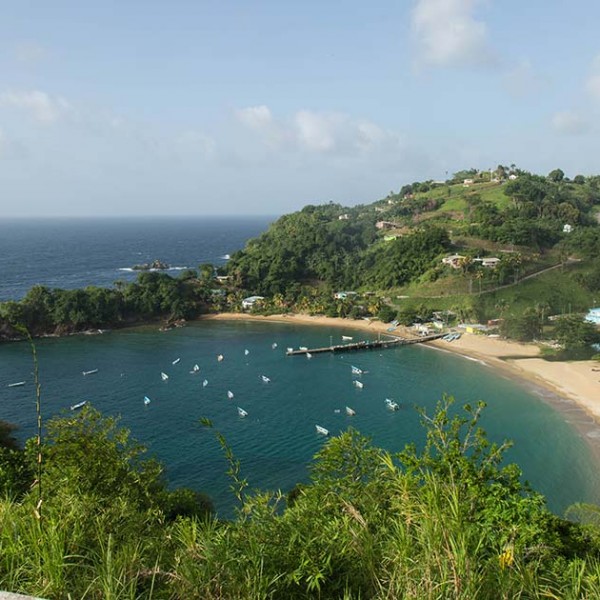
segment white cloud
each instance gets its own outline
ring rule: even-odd
[[[418,0],[412,14],[412,28],[418,51],[418,62],[426,65],[437,66],[457,66],[480,65],[491,61],[491,53],[488,47],[486,23],[473,17],[474,9],[479,0]]]
[[[215,140],[202,132],[190,129],[184,132],[176,138],[176,144],[181,150],[187,153],[197,154],[204,158],[214,158],[217,149]]]
[[[307,110],[299,110],[294,117],[294,122],[296,139],[301,146],[311,151],[324,152],[332,150],[336,147],[337,138],[341,132],[345,118],[341,115],[333,113],[328,114],[324,113],[318,113]]]
[[[258,106],[248,107],[236,110],[235,115],[238,120],[248,127],[252,129],[260,130],[272,124],[272,115],[270,109],[264,105],[260,105]]]
[[[373,122],[363,119],[354,119],[344,113],[300,109],[287,119],[278,119],[273,116],[270,109],[265,105],[236,110],[234,114],[238,120],[254,132],[267,148],[272,150],[321,155],[326,154],[330,155],[349,156],[375,152],[385,146],[389,148],[393,145],[400,145],[400,137],[383,129]],[[257,150],[253,145],[253,153]]]
[[[12,107],[23,110],[29,113],[32,118],[41,123],[48,124],[55,122],[72,109],[70,105],[63,97],[53,97],[45,92],[37,90],[31,91],[9,91],[0,93],[0,107],[5,106]]]
[[[553,128],[557,133],[569,135],[577,135],[585,133],[589,131],[589,125],[587,121],[576,112],[570,110],[566,110],[555,113],[552,117],[551,122]]]

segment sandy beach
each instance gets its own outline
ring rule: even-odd
[[[594,361],[550,362],[540,358],[540,348],[534,344],[525,344],[477,334],[463,333],[459,339],[449,343],[440,339],[426,344],[435,348],[459,354],[478,361],[496,370],[505,377],[530,384],[531,388],[547,392],[538,394],[555,407],[568,415],[568,419],[593,443],[596,451],[600,453],[600,370],[600,365]],[[253,320],[267,322],[293,323],[367,331],[372,334],[387,334],[388,325],[375,320],[355,320],[295,314],[260,316],[237,313],[224,313],[216,315],[207,315],[202,319],[215,320]],[[415,337],[410,329],[399,327],[393,332],[403,337]]]

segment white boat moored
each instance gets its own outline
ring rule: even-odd
[[[26,382],[24,381],[19,381],[21,382],[17,382],[9,384],[6,386],[11,388],[14,387],[19,387],[25,385]]]
[[[81,402],[80,402],[71,406],[70,409],[73,411],[78,409],[81,408],[87,404],[87,401],[83,401]]]
[[[229,399],[233,399],[234,397],[234,396],[233,392],[229,390],[228,392],[227,390],[227,396]]]
[[[144,396],[144,404],[146,405],[150,404],[151,401],[149,397],[148,396]]]
[[[306,352],[306,356],[309,360],[310,359],[312,358],[312,354],[308,352]]]
[[[248,415],[247,411],[246,411],[242,408],[241,407],[237,407],[237,410],[240,417],[245,417]]]
[[[271,347],[273,348],[271,349],[276,349],[278,345],[276,342],[274,342]]]
[[[353,338],[352,336],[342,335],[342,340],[350,341],[354,339]]]
[[[264,383],[269,383],[271,381],[270,378],[264,375],[261,375],[261,378]]]
[[[194,374],[199,372],[200,368],[198,364],[195,364],[190,372],[190,373]]]
[[[361,381],[355,380],[353,380],[353,384],[358,388],[361,389],[365,386],[364,385]]]
[[[83,371],[82,370],[82,375],[86,376],[92,374],[98,373],[98,369],[91,369],[93,370]]]
[[[325,428],[321,426],[317,425],[315,425],[317,433],[327,436],[329,433],[329,431]]]
[[[385,401],[387,408],[393,411],[395,411],[399,410],[399,404],[396,402],[390,399],[386,398]]]
[[[164,382],[165,381],[169,379],[169,377],[166,373],[162,372],[161,373],[161,378]]]
[[[220,353],[217,357],[217,361],[220,362],[224,360],[224,356],[221,354]]]
[[[206,387],[208,385],[208,381],[209,380],[205,379],[203,381],[203,387]]]
[[[357,412],[353,409],[347,406],[346,405],[345,410],[347,415],[350,416],[354,416],[356,413]]]

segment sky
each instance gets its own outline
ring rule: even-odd
[[[350,206],[374,201],[412,181],[441,180],[464,168],[490,169],[501,163],[544,174],[560,166],[567,176],[600,174],[600,36],[600,3],[596,0],[382,0],[375,2],[344,0],[289,2],[278,0],[104,0],[95,3],[76,0],[5,0],[0,21],[0,216],[277,215],[331,201]]]

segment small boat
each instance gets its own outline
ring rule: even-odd
[[[173,362],[172,360],[172,365],[175,365],[179,363],[181,359],[179,358],[175,359]]]
[[[329,435],[329,431],[325,428],[321,426],[317,425],[315,425],[317,433],[321,434],[325,436]]]
[[[306,356],[309,360],[310,359],[312,358],[312,354],[308,352],[306,352]]]
[[[203,381],[203,387],[206,387],[208,385],[208,381],[209,380],[205,379]]]
[[[264,383],[269,383],[271,381],[270,378],[264,375],[261,375],[261,378]]]
[[[146,396],[144,396],[144,404],[146,405],[150,404],[151,400]]]
[[[386,398],[385,401],[387,408],[393,411],[395,411],[399,410],[399,404],[396,402],[390,399]]]
[[[247,349],[244,350],[244,354],[245,356],[249,355],[250,351]]]
[[[307,351],[308,349],[308,347],[304,346],[299,346],[299,350],[303,351]]]
[[[273,348],[271,349],[276,349],[278,345],[276,342],[274,342],[271,347]]]
[[[217,360],[218,362],[222,362],[224,360],[224,356],[221,354],[220,353],[217,357]]]
[[[248,415],[247,411],[246,411],[240,407],[237,407],[237,410],[240,417],[245,417]]]
[[[355,366],[351,366],[351,370],[352,374],[360,375],[363,374],[363,370]]]
[[[169,379],[169,377],[166,373],[162,372],[161,373],[161,378],[164,382],[165,381]]]
[[[86,376],[92,374],[98,373],[98,369],[91,369],[93,370],[83,371],[82,370],[82,375]]]
[[[81,408],[87,404],[87,401],[83,401],[81,402],[80,402],[71,406],[70,409],[73,411],[78,409]]]
[[[24,381],[19,381],[21,382],[17,382],[9,384],[6,386],[11,388],[14,387],[19,387],[25,385],[26,382]]]
[[[347,415],[350,416],[354,416],[356,413],[357,412],[353,409],[347,406],[346,405],[345,410]]]
[[[200,368],[198,364],[195,364],[190,372],[190,373],[195,374],[195,373],[199,372]]]
[[[233,399],[234,398],[234,394],[230,390],[228,391],[227,392],[227,396],[229,399]]]
[[[338,414],[342,411],[339,409],[334,409],[334,413],[337,414]]]
[[[294,351],[293,347],[287,347],[287,353],[292,353]]]
[[[353,380],[353,384],[358,388],[361,389],[365,386],[364,385],[361,381],[355,380]]]
[[[353,337],[351,336],[342,335],[342,340],[349,341],[353,340]]]
[[[229,260],[231,258],[230,255],[231,254],[224,254],[221,258],[225,260]]]

